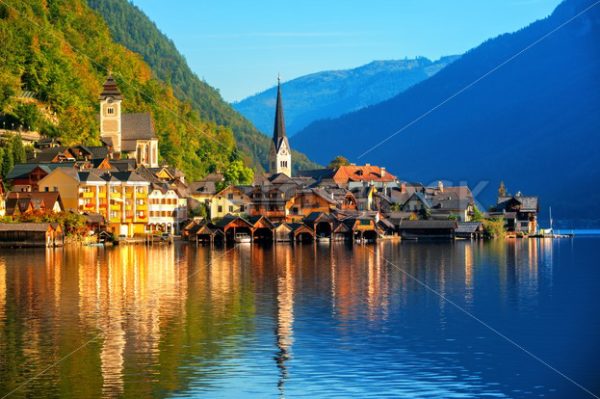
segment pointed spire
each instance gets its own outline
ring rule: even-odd
[[[103,90],[100,96],[100,101],[107,97],[111,97],[114,99],[121,100],[122,96],[120,91],[115,80],[112,75],[110,69],[108,76],[103,86]]]
[[[282,102],[281,89],[281,82],[279,74],[278,77],[278,81],[277,94],[276,107],[274,129],[273,136],[273,140],[275,144],[276,148],[278,148],[281,140],[286,137],[284,114]]]

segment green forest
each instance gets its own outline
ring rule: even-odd
[[[236,129],[235,123],[217,115],[228,113],[218,107],[220,98],[215,90],[204,84],[202,93],[186,96],[181,88],[185,85],[184,73],[174,73],[170,79],[161,80],[161,73],[153,70],[140,55],[113,41],[110,30],[101,16],[90,9],[85,0],[5,0],[0,5],[0,57],[3,61],[0,65],[0,114],[4,123],[21,125],[51,137],[59,137],[65,145],[81,143],[90,145],[99,144],[98,107],[98,96],[108,72],[112,72],[124,97],[123,112],[150,112],[154,119],[162,161],[183,170],[190,181],[200,178],[213,171],[225,172],[230,168],[238,170],[242,163],[261,171],[254,160],[267,154],[268,144],[261,148],[260,154],[237,142],[232,129]],[[191,75],[183,57],[177,58]],[[167,64],[159,64],[158,69],[170,68]],[[178,85],[174,88],[168,81],[177,81]],[[233,112],[242,123],[249,123]],[[172,58],[167,52],[162,57]],[[237,175],[248,176],[247,171]]]

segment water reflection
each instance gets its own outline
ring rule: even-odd
[[[440,397],[520,396],[534,380],[540,394],[557,388],[535,364],[528,363],[494,334],[465,317],[441,297],[446,297],[479,317],[515,336],[526,330],[524,344],[537,326],[531,322],[553,294],[554,274],[553,242],[530,240],[517,240],[504,242],[406,243],[381,243],[374,246],[314,245],[241,246],[225,250],[181,245],[148,248],[136,246],[109,249],[75,248],[53,251],[4,251],[0,256],[0,393],[8,393],[57,361],[56,365],[14,393],[14,397],[97,397],[236,396],[241,392],[260,397],[311,394],[318,396],[436,396]],[[436,290],[441,296],[426,291],[412,276]],[[529,371],[519,369],[525,363]]]

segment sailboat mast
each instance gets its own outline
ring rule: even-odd
[[[549,212],[550,224],[550,228],[552,232],[553,230],[553,221],[552,216],[551,207],[549,207]]]

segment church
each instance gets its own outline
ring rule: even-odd
[[[269,157],[269,168],[271,174],[284,174],[291,178],[292,174],[292,169],[291,150],[286,133],[281,91],[280,79],[278,77],[278,83],[274,128],[273,137]]]
[[[136,159],[138,166],[158,167],[158,139],[155,134],[153,121],[150,113],[122,113],[121,105],[123,98],[114,78],[109,74],[99,98],[100,102],[100,116],[99,116],[101,139],[104,144],[109,147],[114,154],[120,154],[122,158]]]

